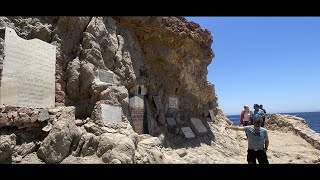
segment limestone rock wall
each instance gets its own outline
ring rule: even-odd
[[[56,61],[56,79],[55,90],[56,103],[68,106],[76,106],[75,113],[77,118],[83,118],[90,117],[97,102],[110,99],[121,106],[125,116],[129,116],[129,90],[137,85],[141,85],[147,89],[146,100],[149,111],[148,119],[156,122],[148,122],[150,131],[153,135],[160,132],[156,128],[158,122],[163,125],[165,117],[169,116],[177,118],[178,123],[189,123],[190,117],[200,117],[204,118],[209,116],[209,109],[213,109],[217,114],[217,100],[213,85],[206,81],[207,67],[211,62],[214,55],[211,49],[212,37],[208,31],[203,29],[194,23],[188,22],[182,17],[22,17],[0,17],[0,68],[3,58],[4,30],[5,26],[13,28],[19,36],[25,39],[31,39],[36,38],[57,46]],[[106,70],[114,74],[115,84],[110,84],[101,83],[98,73],[100,69]],[[160,96],[164,109],[159,112],[154,105],[153,96]],[[179,109],[173,109],[168,107],[170,97],[177,97],[179,101]]]
[[[36,152],[38,158],[47,163],[60,163],[72,156],[76,157],[97,156],[103,163],[169,163],[173,161],[160,150],[164,146],[171,146],[173,141],[178,142],[184,142],[185,138],[180,130],[181,126],[190,126],[195,131],[195,127],[190,123],[190,118],[199,118],[210,132],[205,135],[196,135],[200,140],[203,136],[208,142],[213,140],[212,123],[208,110],[212,110],[218,124],[226,119],[223,112],[219,109],[213,83],[209,83],[206,78],[207,73],[207,67],[211,62],[214,55],[211,49],[212,37],[208,31],[182,17],[29,17],[20,16],[16,17],[0,17],[0,86],[4,56],[4,30],[6,26],[15,30],[18,36],[27,40],[36,38],[56,46],[55,101],[55,107],[47,109],[5,106],[0,106],[0,126],[4,141],[11,145],[1,147],[0,151],[8,149],[8,153],[3,155],[2,160],[19,162],[28,154]],[[102,119],[101,104],[106,104],[121,107],[121,124],[105,124]],[[149,135],[137,133],[132,112],[143,112],[135,115],[136,119],[146,121]],[[177,126],[168,131],[167,117],[176,118]],[[178,108],[169,107],[169,100],[172,96],[178,100]],[[155,95],[159,98],[162,108],[157,107],[154,99]],[[130,102],[130,97],[138,95],[135,102]],[[131,109],[135,104],[139,104],[139,110]]]
[[[309,143],[315,148],[320,150],[320,134],[315,132],[314,130],[310,129],[308,125],[304,119],[299,117],[288,115],[275,114],[271,114],[266,120],[266,128],[268,129],[282,131],[282,132],[286,132],[290,131],[306,140]]]

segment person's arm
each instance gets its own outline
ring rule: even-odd
[[[268,149],[269,143],[268,133],[266,133],[265,142],[264,149],[265,153]]]
[[[238,131],[242,131],[240,130],[244,131],[245,128],[244,127],[232,126],[226,126],[225,129],[230,129]]]
[[[242,111],[240,117],[240,122],[239,126],[243,125],[244,113],[244,111]]]

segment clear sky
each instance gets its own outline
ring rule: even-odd
[[[222,17],[214,16],[212,17],[185,17],[190,21],[196,22],[203,28],[208,29],[213,37],[213,41],[212,48],[215,56],[212,62],[208,67],[208,72],[207,79],[215,85],[215,90],[218,97],[218,103],[220,107],[226,115],[239,115],[245,104],[249,105],[250,109],[253,110],[253,103],[263,104],[268,113],[293,112],[307,112],[320,111],[320,17]]]

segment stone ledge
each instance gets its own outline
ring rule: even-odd
[[[289,115],[275,114],[271,114],[266,120],[266,128],[271,130],[275,130],[287,132],[290,131],[304,139],[309,143],[315,148],[320,150],[320,134],[311,129],[310,128],[304,119],[299,117]]]

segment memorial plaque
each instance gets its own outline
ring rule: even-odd
[[[161,100],[159,96],[153,96],[153,99],[155,103],[157,109],[159,110],[163,109],[163,104],[162,106]]]
[[[206,133],[207,131],[207,129],[203,124],[200,119],[196,118],[191,118],[191,122],[199,134],[200,133]]]
[[[143,129],[144,111],[144,96],[142,95],[135,95],[135,96],[129,99],[129,102],[131,117],[134,131],[138,133],[138,134],[142,134],[143,133]]]
[[[101,113],[102,119],[104,123],[114,123],[118,124],[122,122],[121,106],[115,106],[107,104],[101,104]]]
[[[114,84],[114,77],[113,73],[103,69],[98,69],[99,73],[99,77],[100,81],[107,83],[111,83]]]
[[[177,126],[177,124],[175,120],[176,119],[169,117],[171,118],[167,117],[166,120],[168,125],[172,127]]]
[[[135,95],[135,96],[129,99],[129,105],[131,109],[144,109],[144,103],[143,96],[141,95]]]
[[[214,122],[215,120],[215,116],[213,112],[213,110],[209,110],[210,116],[212,121]]]
[[[176,97],[169,97],[169,108],[178,108],[178,98]]]
[[[56,47],[38,39],[26,40],[19,37],[17,35],[13,29],[6,27],[5,32],[5,44],[4,49],[5,57],[3,63],[3,67],[0,92],[0,104],[10,105],[23,107],[44,108],[55,107],[55,75],[56,53]]]
[[[195,138],[195,135],[190,127],[181,127],[181,129],[185,137],[185,138],[190,139],[191,138]]]

